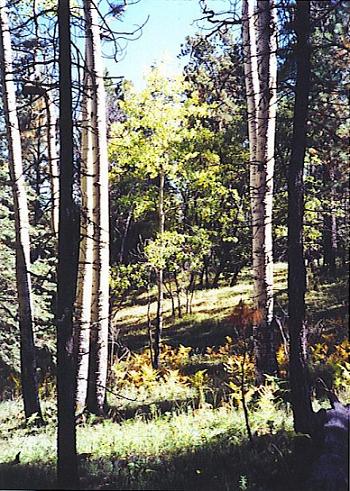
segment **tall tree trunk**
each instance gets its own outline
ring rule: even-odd
[[[119,263],[122,264],[124,259],[125,247],[126,241],[128,234],[133,214],[134,207],[132,206],[131,205],[126,221],[124,231],[122,237],[119,255]]]
[[[158,290],[157,303],[157,311],[155,335],[154,346],[154,368],[159,368],[160,350],[160,344],[162,335],[163,325],[163,311],[164,289],[164,271],[163,267],[159,267],[157,274],[157,286]],[[161,243],[161,248],[163,248],[163,238],[165,226],[164,199],[164,189],[165,177],[164,170],[160,168],[159,179],[159,202],[158,206],[159,226],[159,235]]]
[[[336,216],[334,212],[334,201],[335,203],[334,194],[335,194],[333,185],[334,175],[334,170],[332,166],[332,162],[328,163],[325,163],[323,167],[323,178],[324,184],[329,190],[330,195],[329,198],[329,202],[326,206],[329,208],[324,211],[323,224],[323,250],[324,264],[330,274],[335,276],[336,270],[337,242],[337,223]]]
[[[87,68],[90,64],[88,49],[86,51],[87,59],[84,82],[84,97],[82,111],[81,172],[81,191],[82,199],[80,225],[80,233],[79,262],[77,292],[77,317],[76,321],[77,371],[76,410],[81,411],[86,406],[88,389],[89,355],[90,347],[90,332],[93,273],[94,226],[93,203],[93,187],[94,171],[93,140],[94,136],[91,119],[92,109],[92,94],[91,77]]]
[[[257,384],[262,384],[265,374],[277,374],[277,367],[273,331],[271,324],[273,317],[273,258],[272,235],[273,185],[276,108],[277,102],[276,92],[277,74],[277,63],[276,59],[277,39],[276,14],[273,0],[258,1],[256,11],[252,0],[243,0],[243,25],[244,61],[248,112],[248,126],[250,149],[250,190],[252,221],[252,247],[254,294],[254,304],[258,313],[256,326],[254,326],[254,345],[256,380]]]
[[[41,412],[38,394],[38,388],[36,374],[36,363],[33,330],[33,312],[30,271],[30,245],[28,207],[22,161],[21,143],[16,103],[15,85],[13,76],[12,51],[7,9],[5,0],[0,0],[0,62],[4,107],[8,144],[8,155],[10,175],[14,203],[16,238],[16,278],[18,297],[18,311],[20,335],[21,378],[25,415],[27,419],[36,413],[41,421]]]
[[[34,218],[33,222],[35,227],[37,226],[42,215],[41,205],[40,201],[41,189],[41,181],[42,179],[41,174],[42,148],[41,140],[42,132],[43,121],[42,114],[40,106],[36,116],[37,118],[35,134],[35,141],[32,143],[36,146],[36,151],[34,157],[33,162],[35,170],[35,181],[34,185],[36,198],[34,204]]]
[[[52,230],[55,236],[58,237],[59,217],[59,173],[58,160],[59,160],[56,143],[56,129],[57,119],[54,105],[49,93],[45,92],[45,99],[47,119],[47,137],[48,157],[50,172],[51,200],[51,224]]]
[[[75,217],[75,208],[73,196],[74,173],[73,150],[72,93],[70,15],[70,0],[58,0],[59,55],[60,141],[60,204],[58,250],[58,275],[56,323],[57,327],[57,385],[58,407],[58,482],[60,487],[64,489],[74,489],[78,487],[76,448],[75,407],[76,369],[73,334],[73,312],[76,292],[78,232],[78,222]]]
[[[174,279],[176,288],[177,304],[178,311],[178,315],[180,319],[184,316],[182,316],[181,299],[181,290],[176,272],[174,272]]]
[[[44,97],[47,123],[46,121],[46,133],[48,160],[50,172],[51,204],[51,227],[53,232],[56,237],[58,236],[59,216],[59,172],[58,159],[59,161],[56,142],[56,132],[57,118],[54,105],[50,93],[43,88],[38,82],[29,82],[24,85],[23,90],[24,95],[40,96]],[[41,105],[38,98],[37,104],[39,105],[38,126],[38,159],[40,160],[41,153],[40,142],[40,135],[41,129],[44,123],[42,123],[43,118],[41,114]],[[38,72],[35,77],[40,78],[40,73]],[[39,182],[38,177],[36,182]]]
[[[307,370],[306,353],[305,305],[306,275],[303,247],[303,226],[304,206],[303,175],[306,144],[308,102],[310,86],[310,58],[311,54],[310,37],[310,2],[297,1],[295,17],[295,29],[297,37],[296,53],[297,71],[293,125],[292,151],[288,177],[288,282],[289,318],[288,322],[290,337],[290,376],[291,396],[295,430],[302,432],[309,432],[312,412]]]
[[[94,158],[93,205],[94,238],[93,261],[92,311],[90,347],[89,383],[88,392],[88,407],[90,411],[99,414],[104,414],[105,409],[106,387],[108,363],[109,294],[109,201],[108,178],[107,134],[106,125],[105,93],[101,52],[99,17],[95,4],[90,0],[86,0],[84,4],[86,27],[86,39],[91,65],[88,69],[92,79],[92,119]]]

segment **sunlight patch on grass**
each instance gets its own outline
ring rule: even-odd
[[[158,456],[180,452],[201,447],[220,434],[228,432],[232,435],[233,444],[246,439],[246,433],[243,413],[228,406],[220,407],[216,409],[209,408],[195,409],[189,406],[187,412],[173,413],[167,413],[148,421],[141,416],[129,421],[125,421],[119,424],[107,421],[97,425],[78,428],[78,449],[79,453],[89,452],[95,457],[104,457],[112,455],[124,458],[131,455],[146,456]],[[259,432],[263,427],[265,432],[271,418],[274,418],[273,426],[291,429],[291,421],[290,414],[275,410],[273,415],[268,411],[251,414],[253,431]]]
[[[125,458],[132,455],[157,457],[186,451],[203,446],[219,435],[229,432],[233,443],[237,443],[246,439],[246,433],[243,412],[234,408],[228,403],[215,409],[206,403],[202,408],[194,409],[190,401],[185,409],[170,411],[159,415],[155,406],[152,419],[147,419],[142,415],[137,415],[132,419],[116,423],[108,419],[101,422],[92,416],[88,422],[77,428],[78,453],[89,453],[94,458],[112,456],[120,458]],[[17,428],[13,428],[10,435],[11,441],[2,440],[0,444],[1,463],[11,462],[17,453],[21,450],[21,463],[29,464],[54,462],[56,457],[56,431],[52,420],[46,426],[39,428],[24,427],[19,420]],[[264,432],[270,427],[270,420],[273,418],[275,428],[291,429],[290,413],[270,407],[263,408],[258,412],[252,412],[250,416],[253,431]],[[1,416],[4,416],[5,405],[13,412],[18,412],[19,401],[12,401],[0,405]]]
[[[52,461],[55,457],[56,453],[56,431],[52,421],[48,424],[40,428],[37,428],[31,424],[25,425],[25,421],[22,401],[7,401],[0,404],[0,422],[1,428],[0,449],[1,463],[12,462],[17,453],[21,452],[20,459],[21,463],[48,462]],[[45,401],[42,405],[45,414]],[[54,403],[50,402],[49,406],[53,406]]]
[[[247,268],[241,272],[237,285],[203,290],[196,290],[194,293],[192,307],[192,314],[188,315],[184,315],[183,319],[178,319],[175,321],[178,325],[190,319],[196,322],[210,318],[214,320],[222,320],[241,300],[250,303],[252,299],[252,284],[250,272]],[[126,328],[129,332],[139,333],[146,326],[147,320],[147,301],[143,304],[139,304],[123,308],[114,314],[114,323],[117,327]],[[274,290],[277,292],[286,289],[286,285],[287,267],[286,263],[275,263],[274,268],[275,281]],[[174,320],[171,317],[171,299],[165,299],[164,303],[165,327],[174,324]],[[151,318],[156,317],[157,305],[155,300],[150,305],[150,312]],[[142,294],[138,299],[146,300],[145,294]],[[181,301],[185,302],[184,294]]]

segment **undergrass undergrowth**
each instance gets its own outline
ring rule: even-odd
[[[130,489],[225,491],[247,490],[258,491],[302,491],[310,439],[303,436],[296,436],[292,429],[292,416],[288,397],[288,351],[282,340],[277,352],[280,378],[268,377],[264,386],[257,389],[254,385],[254,370],[249,329],[249,278],[243,270],[240,281],[236,286],[196,292],[192,314],[171,321],[168,316],[159,371],[152,368],[144,322],[145,305],[130,307],[118,316],[125,331],[121,340],[126,349],[111,361],[108,385],[108,415],[106,419],[82,413],[77,419],[77,443],[81,489]],[[49,379],[42,394],[49,394],[42,402],[46,425],[38,429],[30,420],[26,424],[21,400],[17,398],[0,403],[0,489],[56,489],[56,405],[54,401],[53,380]],[[346,337],[347,316],[344,308],[345,284],[343,279],[308,292],[311,377],[313,381],[320,377],[333,389],[344,403],[350,402],[350,366],[348,362],[350,345]],[[285,307],[286,265],[276,265],[276,304],[282,313]],[[328,405],[319,389],[315,385],[313,405],[315,410]],[[330,310],[336,299],[340,307],[336,312]],[[244,416],[243,405],[248,410],[248,421]],[[252,436],[250,440],[247,424]]]
[[[83,484],[90,489],[99,489],[108,482],[108,486],[114,485],[116,489],[153,489],[173,489],[170,482],[183,482],[178,489],[192,476],[198,481],[203,473],[222,484],[223,475],[214,467],[210,472],[210,461],[248,444],[242,411],[229,403],[215,409],[206,403],[198,409],[190,405],[185,409],[160,414],[155,410],[150,419],[141,414],[131,419],[117,423],[109,419],[101,421],[92,417],[78,426],[77,432],[78,452],[80,456],[80,468]],[[10,401],[2,405],[0,415],[2,426],[2,440],[0,446],[0,453],[2,461],[2,485],[15,486],[17,482],[22,487],[32,486],[31,481],[18,480],[24,478],[29,471],[46,475],[45,482],[40,483],[42,487],[51,487],[50,480],[54,479],[56,432],[52,403],[47,404],[44,411],[47,424],[42,429],[24,425],[24,418],[20,401]],[[252,429],[257,438],[269,435],[273,438],[281,431],[286,435],[292,432],[292,421],[289,409],[285,407],[278,409],[265,407],[263,412],[259,406],[257,411],[251,413]],[[239,479],[239,466],[235,466],[228,473],[225,479],[231,480],[230,474],[234,471],[237,486]],[[186,461],[187,471],[180,477],[179,462]],[[20,451],[20,464],[12,465],[13,457]],[[6,433],[10,436],[11,445],[4,437]],[[226,489],[237,489],[233,485]],[[12,417],[8,418],[10,412]]]

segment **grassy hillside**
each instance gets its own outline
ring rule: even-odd
[[[231,320],[231,315],[234,308],[241,301],[250,303],[252,295],[252,284],[250,271],[247,267],[241,271],[236,285],[232,287],[224,286],[218,288],[194,291],[191,314],[184,314],[182,319],[171,317],[171,302],[168,296],[164,302],[164,311],[165,323],[163,336],[164,342],[174,345],[183,344],[196,348],[201,348],[224,343],[226,335],[232,335],[233,326]],[[337,320],[347,328],[348,314],[348,289],[347,276],[343,275],[335,280],[326,280],[319,275],[308,275],[308,290],[306,297],[307,320],[311,331],[317,323],[327,330]],[[147,325],[147,312],[148,308],[147,293],[132,298],[132,304],[115,312],[113,318],[113,327],[119,334],[119,339],[133,350],[142,348],[148,344]],[[287,299],[287,263],[276,263],[274,269],[275,312],[286,325]],[[155,319],[157,306],[156,301],[156,292],[152,293],[150,307],[150,317]],[[185,297],[182,293],[182,304],[185,305]]]
[[[180,343],[197,347],[208,346],[224,342],[226,336],[232,332],[229,319],[233,309],[240,301],[249,303],[252,295],[252,286],[249,269],[244,269],[240,274],[237,284],[233,287],[225,286],[217,288],[194,291],[192,303],[192,314],[184,314],[185,295],[182,291],[181,297],[183,314],[181,319],[171,317],[171,301],[168,295],[164,303],[164,310],[165,324],[163,337],[165,342],[176,344]],[[116,311],[113,319],[115,328],[120,330],[120,338],[134,349],[142,347],[148,343],[147,330],[147,312],[148,308],[147,293],[143,293],[133,299],[133,304]],[[278,262],[275,266],[275,293],[279,295],[286,290],[286,264]],[[156,293],[152,291],[150,307],[150,317],[155,319],[157,306],[156,301]]]

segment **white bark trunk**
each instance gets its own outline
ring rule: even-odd
[[[27,198],[22,159],[21,141],[17,114],[15,84],[13,75],[11,38],[9,29],[8,16],[5,0],[0,0],[0,64],[5,117],[8,142],[8,157],[14,204],[16,237],[16,278],[18,295],[20,338],[22,390],[26,417],[36,413],[41,417],[36,376],[36,366],[33,330],[33,310],[30,271],[30,243],[28,209]]]
[[[255,9],[256,0],[243,0],[242,8],[244,59],[248,114],[248,128],[250,148],[250,191],[252,222],[252,252],[254,292],[254,305],[259,314],[260,321],[255,327],[255,350],[257,379],[258,383],[262,382],[264,373],[273,373],[276,367],[273,343],[273,334],[269,327],[273,318],[273,254],[272,231],[273,188],[276,103],[277,63],[276,59],[277,39],[275,12],[273,0],[258,0]]]
[[[277,100],[276,92],[277,72],[276,50],[277,48],[275,12],[272,0],[257,0],[258,12],[257,60],[260,89],[257,116],[258,123],[257,136],[257,163],[256,206],[253,212],[256,229],[256,241],[254,253],[257,257],[256,286],[257,300],[257,306],[262,313],[264,322],[269,324],[273,317],[273,265],[272,232],[273,188],[275,133],[276,110]]]
[[[93,199],[94,162],[93,151],[93,140],[94,136],[91,122],[92,106],[92,94],[91,77],[86,69],[84,81],[84,97],[82,111],[82,130],[81,153],[81,192],[82,196],[80,230],[79,264],[77,290],[77,329],[76,333],[77,353],[77,375],[76,408],[78,412],[84,409],[87,399],[90,340],[90,332],[93,271],[93,250],[94,244]],[[89,66],[89,56],[87,51],[87,64]]]
[[[256,155],[257,135],[257,113],[259,90],[258,68],[257,63],[255,20],[256,16],[254,13],[254,0],[243,0],[242,8],[243,42],[244,66],[248,115],[249,149],[250,147],[250,169],[255,170]]]
[[[94,3],[90,0],[85,1],[85,11],[87,26],[87,43],[91,65],[89,70],[91,74],[93,90],[92,127],[94,132],[93,143],[94,155],[93,210],[94,232],[94,241],[93,260],[94,268],[92,294],[92,305],[91,360],[91,396],[89,400],[90,409],[97,413],[102,413],[105,401],[108,359],[109,296],[109,203],[107,137],[105,99],[105,92],[103,74],[103,66],[101,54],[100,30],[98,21],[99,17]]]
[[[271,322],[273,314],[273,268],[272,245],[272,223],[274,151],[276,108],[276,82],[277,74],[276,51],[276,30],[275,15],[272,1],[258,1],[256,10],[254,0],[243,0],[243,28],[244,60],[248,113],[248,124],[250,151],[250,188],[253,236],[253,261],[254,295],[255,306],[260,311],[265,322]]]
[[[259,256],[256,252],[257,248],[258,223],[256,218],[257,192],[259,188],[257,157],[258,110],[260,88],[258,75],[257,52],[256,29],[257,15],[255,11],[255,0],[243,0],[242,9],[243,44],[244,64],[248,118],[248,128],[250,159],[250,197],[252,216],[252,254],[253,270],[254,292],[254,299],[255,307],[258,308],[259,286],[258,282]]]

